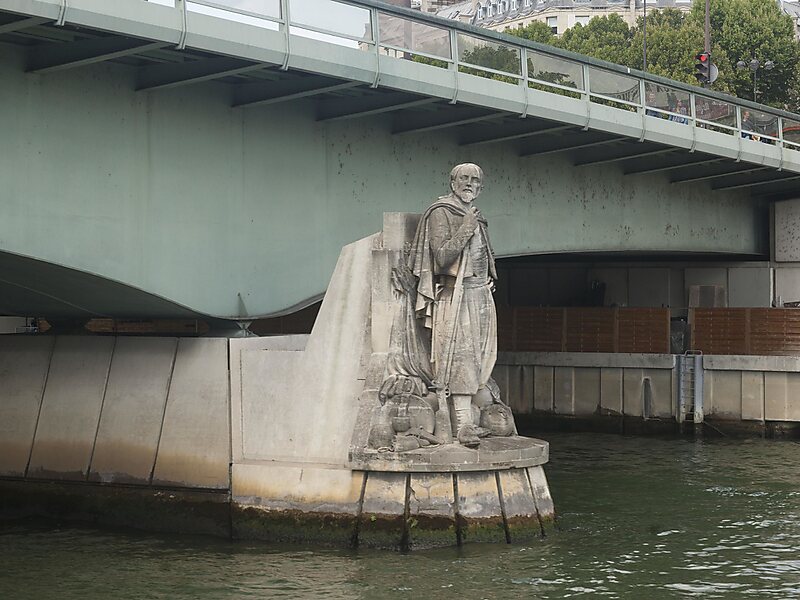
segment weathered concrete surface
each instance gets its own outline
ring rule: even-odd
[[[305,350],[309,335],[297,335],[275,336],[243,338],[233,338],[229,340],[231,416],[231,445],[233,462],[241,462],[244,458],[243,419],[242,408],[243,386],[252,387],[256,397],[263,386],[275,385],[279,383],[269,381],[260,376],[258,368],[250,363],[264,357],[267,352],[299,352]],[[247,359],[248,365],[244,366]]]
[[[260,506],[265,508],[279,510],[303,509],[309,512],[338,512],[356,515],[360,498],[363,473],[340,468],[312,465],[254,462],[243,464],[233,464],[232,469],[232,478],[233,500],[240,504]]]
[[[527,469],[528,477],[536,507],[544,532],[553,528],[555,524],[556,514],[548,483],[544,471],[543,467],[531,467]]]
[[[407,494],[410,495],[409,482],[411,475],[403,473],[368,473],[360,520],[358,536],[358,544],[362,547],[375,547],[403,549],[409,545],[409,530],[410,524],[406,519]]]
[[[501,505],[495,473],[464,473],[457,476],[458,499],[457,499],[459,527],[464,542],[506,542],[507,540],[503,516],[499,509]]]
[[[103,403],[111,358],[115,342],[113,337],[76,337],[56,338],[27,476],[59,479],[82,480],[86,478]]]
[[[442,545],[447,542],[454,543],[458,542],[453,480],[454,475],[415,473],[411,475],[409,499],[409,528],[410,536],[409,543],[411,548],[417,549]]]
[[[230,438],[227,339],[181,338],[178,344],[152,481],[155,484],[210,488],[229,488]]]
[[[89,479],[93,481],[135,483],[149,483],[155,462],[164,415],[164,410],[178,343],[176,338],[120,337],[116,343],[90,469]],[[206,432],[197,437],[206,438]]]
[[[800,357],[792,356],[764,356],[742,355],[703,355],[703,369],[710,370],[758,371],[773,372],[800,372]]]
[[[55,339],[32,336],[0,336],[0,475],[15,476],[24,475],[31,452],[53,346]]]
[[[343,469],[347,463],[353,425],[358,407],[356,400],[364,384],[365,368],[362,359],[368,339],[369,298],[368,287],[372,238],[366,238],[344,248],[307,344],[304,351],[267,351],[241,348],[240,354],[241,395],[233,398],[234,414],[241,414],[242,422],[233,424],[241,428],[242,460],[277,460],[310,463],[338,463]]]
[[[234,536],[243,539],[263,539],[272,541],[305,542],[313,540],[339,546],[351,546],[357,530],[357,518],[364,474],[338,468],[323,468],[306,465],[255,464],[233,464],[232,469],[232,489],[237,492],[232,498],[232,519]]]
[[[517,543],[535,538],[542,535],[544,530],[538,512],[528,476],[525,469],[512,469],[498,472],[498,488],[502,494],[504,514],[508,533],[511,542]]]
[[[560,367],[582,367],[670,369],[675,365],[675,357],[671,354],[598,353],[561,352],[499,352],[497,363],[503,365],[530,365]]]
[[[674,416],[676,387],[673,378],[675,360],[673,355],[578,353],[551,353],[505,352],[500,355],[495,370],[495,377],[505,397],[517,410],[517,415],[546,412],[579,418],[597,415],[621,415],[650,418],[670,419]]]

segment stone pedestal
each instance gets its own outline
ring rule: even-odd
[[[232,461],[232,529],[235,537],[298,542],[316,541],[337,545],[407,549],[452,545],[478,541],[514,543],[542,535],[555,516],[543,469],[548,459],[548,442],[518,436],[486,438],[474,449],[455,443],[429,446],[406,452],[388,452],[368,447],[371,418],[380,407],[377,390],[384,375],[395,305],[390,278],[416,228],[419,215],[386,214],[383,232],[344,248],[310,338],[281,345],[280,338],[231,339]]]

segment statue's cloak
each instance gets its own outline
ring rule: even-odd
[[[433,306],[437,298],[436,276],[437,272],[434,254],[431,244],[431,236],[428,224],[430,213],[439,208],[443,208],[460,217],[466,217],[466,209],[450,201],[450,196],[443,196],[430,206],[423,215],[417,228],[409,256],[408,266],[417,279],[416,299],[414,305],[414,310],[417,317],[427,329],[433,329]],[[497,277],[494,261],[494,253],[489,239],[486,219],[479,219],[480,234],[485,240],[489,255],[489,269],[491,278],[496,281]],[[452,275],[456,275],[459,265],[455,263]],[[465,260],[463,252],[461,260]]]

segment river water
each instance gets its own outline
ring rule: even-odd
[[[547,469],[561,530],[528,545],[477,545],[404,554],[387,551],[350,551],[309,547],[232,542],[200,537],[159,535],[89,529],[63,524],[28,522],[0,525],[0,598],[116,599],[309,598],[348,599],[396,598],[483,599],[599,597],[643,599],[670,598],[800,598],[800,445],[791,441],[666,439],[593,434],[548,434],[552,457]]]

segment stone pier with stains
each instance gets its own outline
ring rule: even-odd
[[[548,443],[533,439],[525,450],[496,447],[491,460],[480,460],[479,452],[451,444],[420,467],[365,459],[352,451],[364,425],[364,403],[382,355],[389,312],[370,282],[386,274],[376,260],[385,255],[383,233],[344,247],[311,335],[235,339],[18,335],[0,336],[0,518],[42,514],[98,523],[168,531],[197,532],[239,538],[404,549],[458,544],[475,541],[519,542],[541,535],[553,521],[554,511],[543,468],[548,458]],[[393,232],[397,228],[392,215],[386,215]]]

